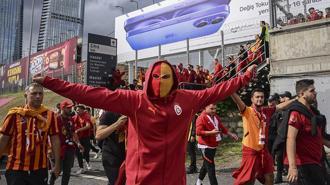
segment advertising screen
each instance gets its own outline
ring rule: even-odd
[[[220,30],[224,31],[224,44],[236,43],[253,40],[256,34],[260,34],[260,21],[264,20],[269,23],[269,0],[251,0],[247,1],[235,0],[167,0],[121,16],[116,18],[115,36],[118,40],[118,62],[132,61],[135,57],[135,50],[138,50],[139,59],[154,57],[158,55],[158,45],[161,45],[162,56],[186,51],[186,39],[190,38],[190,49],[193,50],[213,47],[221,45],[221,37]]]

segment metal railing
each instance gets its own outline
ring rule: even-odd
[[[244,71],[250,66],[256,63],[257,59],[258,61],[261,56],[262,58],[262,60],[259,65],[258,70],[260,70],[262,66],[264,67],[265,65],[260,65],[264,63],[265,63],[266,59],[265,55],[266,51],[265,44],[260,45],[256,50],[257,51],[263,48],[264,48],[262,54],[261,52],[260,56],[256,56],[253,60],[247,63],[243,68],[238,71],[235,70],[244,62],[247,62],[243,60],[241,62],[240,60],[240,56],[250,51],[251,49],[252,48],[258,44],[260,44],[257,42],[255,43],[243,53],[239,55],[236,59],[233,60],[233,64],[235,61],[235,66],[229,70],[226,74],[221,76],[221,78],[217,79],[216,77],[224,72],[224,70],[229,66],[223,67],[223,69],[218,73],[220,74],[214,75],[214,80],[211,81],[212,86],[213,85],[219,83],[227,77],[228,74],[229,76],[230,74],[229,79],[226,80],[229,80],[233,78]],[[235,74],[231,75],[230,75],[231,73],[234,69],[236,72]]]

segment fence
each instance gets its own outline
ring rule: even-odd
[[[271,8],[271,17],[272,27],[281,27],[289,25],[297,24],[305,22],[313,21],[321,19],[330,18],[330,0],[276,0],[272,1]]]

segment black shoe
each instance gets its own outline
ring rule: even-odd
[[[197,173],[197,167],[190,166],[190,168],[189,166],[186,170],[186,173],[189,174]]]
[[[278,184],[283,183],[282,174],[278,174],[278,176],[277,174],[275,179],[274,184]]]

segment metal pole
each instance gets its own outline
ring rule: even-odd
[[[32,42],[32,38],[33,24],[34,8],[35,0],[32,0],[32,5],[31,20],[30,32],[29,45],[28,61],[27,68],[28,69],[27,73],[26,86],[30,83],[30,58],[31,52]]]
[[[274,24],[276,17],[276,15],[274,13],[273,9],[274,5],[273,7],[273,1],[271,0],[269,0],[269,5],[270,19],[270,24],[271,28],[274,28],[275,26],[275,22]],[[275,16],[275,20],[274,18]]]
[[[161,45],[159,45],[158,48],[158,60],[162,59],[161,58]]]
[[[306,17],[307,15],[307,4],[306,0],[303,0],[302,2],[304,6],[304,11]]]
[[[132,84],[133,82],[133,63],[131,62],[126,63],[128,64],[128,80],[129,84]]]
[[[137,69],[138,71],[137,67],[138,68],[137,64],[138,58],[138,50],[135,50],[135,65],[134,74],[134,78],[137,79]]]
[[[189,66],[190,62],[189,48],[190,50],[189,45],[189,38],[186,40],[187,44],[187,52],[186,50],[187,54],[187,63]]]
[[[204,55],[203,50],[199,50],[199,66],[204,66]]]
[[[224,66],[225,57],[225,53],[224,48],[225,50],[224,45],[224,33],[221,29],[221,54],[222,66]]]

